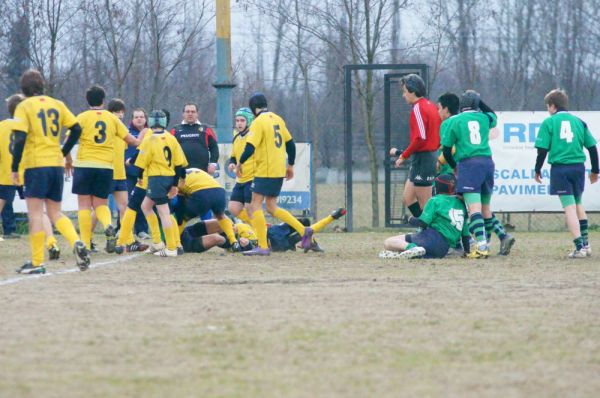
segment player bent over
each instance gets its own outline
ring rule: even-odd
[[[43,227],[44,205],[50,219],[57,229],[69,242],[74,252],[79,270],[86,270],[90,263],[89,254],[84,244],[80,239],[71,221],[61,211],[61,207],[64,179],[64,156],[68,155],[81,133],[81,129],[75,117],[62,102],[43,94],[44,88],[44,79],[38,70],[28,70],[21,75],[20,84],[26,99],[17,105],[14,117],[16,123],[13,134],[14,140],[12,170],[13,185],[20,185],[19,167],[22,159],[24,166],[24,191],[28,212],[30,241],[31,245],[32,259],[24,264],[17,272],[27,274],[45,273],[44,260],[44,251],[45,235]],[[69,137],[61,149],[60,144],[60,135],[64,127],[71,129]]]
[[[177,188],[180,179],[186,179],[185,168],[188,164],[182,149],[175,137],[166,131],[167,123],[166,114],[161,110],[154,110],[148,118],[149,126],[154,133],[140,145],[139,154],[134,164],[148,176],[148,189],[141,206],[153,236],[160,235],[160,229],[158,218],[152,209],[155,205],[159,214],[165,236],[166,246],[160,242],[153,241],[154,254],[163,257],[176,257],[178,253],[177,239],[178,235],[177,226],[173,221],[169,206],[169,199],[174,197],[177,193]]]
[[[379,253],[379,258],[444,258],[450,249],[456,247],[461,240],[466,254],[470,248],[469,241],[470,235],[468,226],[466,222],[467,214],[464,202],[458,197],[454,196],[456,180],[454,176],[449,174],[444,174],[435,178],[435,195],[428,201],[422,213],[418,218],[412,217],[410,223],[423,229],[419,233],[400,235],[386,239],[384,243],[385,250]]]
[[[291,226],[302,236],[302,248],[309,248],[313,231],[310,227],[304,227],[293,215],[277,206],[277,198],[280,193],[284,177],[288,180],[293,179],[293,166],[295,162],[296,151],[295,144],[282,118],[267,109],[267,99],[262,93],[256,93],[249,99],[249,107],[256,118],[250,127],[250,133],[244,150],[238,162],[236,173],[240,177],[243,173],[243,166],[253,155],[255,169],[252,187],[252,199],[250,207],[251,223],[257,234],[259,246],[251,251],[244,252],[245,255],[270,255],[270,250],[268,246],[266,222],[261,205],[266,201],[266,209],[273,217],[277,218]]]
[[[469,255],[472,258],[487,258],[489,254],[489,247],[487,235],[493,230],[501,241],[499,255],[508,255],[515,242],[514,236],[506,233],[502,225],[492,212],[490,206],[494,183],[494,172],[495,168],[489,143],[489,135],[490,129],[496,126],[497,120],[496,114],[480,99],[480,94],[472,90],[467,90],[461,95],[460,102],[461,113],[453,117],[451,124],[444,134],[442,141],[444,157],[449,165],[457,171],[457,192],[463,195],[469,214],[469,229],[475,237],[477,243]],[[455,154],[451,153],[455,146]]]
[[[250,219],[247,212],[246,207],[250,205],[252,197],[252,192],[251,187],[254,174],[254,161],[252,157],[245,162],[241,175],[236,178],[236,182],[231,194],[228,208],[232,215],[240,218],[243,222],[250,223]],[[250,126],[254,120],[254,116],[249,108],[241,108],[236,112],[235,119],[235,123],[237,131],[234,135],[232,145],[232,153],[230,158],[228,167],[230,171],[234,171],[238,160],[241,156],[244,150],[248,136]]]
[[[595,139],[591,134],[585,122],[568,112],[568,96],[564,91],[556,89],[549,92],[544,99],[550,116],[543,121],[537,136],[535,143],[538,153],[535,167],[536,181],[541,184],[541,170],[547,154],[551,165],[550,176],[550,195],[558,195],[564,210],[567,225],[574,239],[575,249],[569,254],[569,258],[584,258],[591,255],[591,247],[588,240],[588,219],[582,203],[582,198],[585,182],[585,155],[583,148],[588,150],[591,162],[591,171],[589,178],[592,184],[597,182],[599,170],[598,152]]]
[[[196,217],[200,217],[211,210],[220,227],[227,237],[228,244],[234,251],[238,251],[239,247],[234,233],[232,221],[225,215],[226,199],[226,192],[216,180],[206,172],[200,169],[188,169],[185,180],[180,180],[179,187],[179,194],[175,209],[176,218],[179,224]]]

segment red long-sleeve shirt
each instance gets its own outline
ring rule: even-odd
[[[402,158],[407,159],[415,152],[429,152],[438,150],[440,143],[440,135],[439,133],[441,121],[438,111],[437,106],[426,98],[421,98],[415,103],[411,112],[409,121],[410,135],[410,144],[402,153]]]

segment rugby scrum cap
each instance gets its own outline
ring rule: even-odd
[[[243,117],[245,118],[247,123],[247,127],[249,127],[253,121],[254,120],[254,116],[250,108],[246,107],[242,107],[236,112],[235,117]]]
[[[452,195],[455,193],[455,189],[456,179],[454,175],[448,174],[441,174],[435,178],[435,182],[434,186],[435,190],[435,194],[445,194]]]
[[[460,101],[460,110],[479,110],[480,98],[480,94],[473,90],[466,90],[461,94]]]
[[[154,110],[149,114],[148,119],[148,126],[151,128],[159,127],[164,128],[168,127],[167,126],[167,117],[163,110]]]
[[[253,113],[255,109],[260,109],[268,107],[267,106],[267,100],[264,94],[259,92],[253,94],[250,98],[249,103],[249,107]]]

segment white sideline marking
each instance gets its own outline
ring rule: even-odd
[[[0,280],[0,286],[15,284],[26,280],[30,280],[48,277],[51,276],[67,274],[75,272],[83,272],[76,268],[71,268],[69,269],[59,270],[52,272],[47,272],[43,274],[25,275],[4,280]],[[92,269],[113,265],[118,263],[127,261],[141,256],[141,254],[135,254],[127,256],[123,257],[120,257],[116,259],[98,263],[92,263],[89,268],[86,272]]]

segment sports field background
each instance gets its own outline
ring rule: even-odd
[[[80,397],[133,396],[156,397],[285,397],[510,396],[564,396],[595,397],[600,389],[600,268],[598,257],[578,261],[564,259],[571,242],[566,233],[518,233],[512,256],[475,261],[456,259],[411,261],[381,260],[376,257],[386,233],[324,234],[319,237],[326,254],[285,253],[254,260],[216,250],[174,259],[94,255],[93,264],[104,264],[83,273],[74,272],[73,256],[65,254],[62,260],[47,267],[54,274],[39,278],[16,275],[14,270],[28,254],[28,240],[2,242],[0,279],[0,397]],[[599,248],[600,234],[594,231],[589,240]]]

